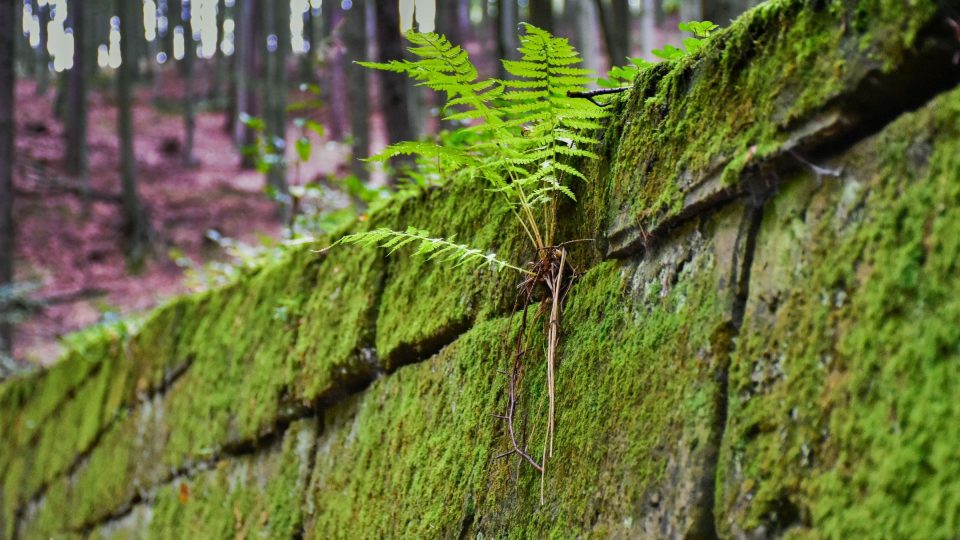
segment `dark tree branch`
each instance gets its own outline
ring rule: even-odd
[[[624,87],[599,89],[579,92],[568,92],[566,96],[574,98],[581,98],[586,99],[598,106],[605,107],[610,104],[598,102],[595,98],[599,96],[617,94],[630,90],[633,87],[626,86]]]

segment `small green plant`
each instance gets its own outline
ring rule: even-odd
[[[514,418],[522,369],[522,339],[517,342],[509,384],[509,396],[506,413],[501,416],[507,423],[512,447],[503,456],[518,455],[543,475],[553,451],[555,407],[554,374],[562,299],[573,278],[565,246],[556,242],[560,198],[576,200],[572,183],[587,180],[583,173],[569,164],[573,159],[598,157],[590,148],[600,142],[591,134],[601,128],[600,120],[607,115],[603,109],[587,101],[571,97],[591,82],[592,71],[578,67],[580,55],[568,42],[532,25],[525,25],[520,40],[520,60],[503,60],[504,70],[513,77],[507,80],[481,79],[466,50],[449,42],[445,37],[431,33],[408,33],[415,59],[382,63],[360,62],[364,67],[407,74],[421,85],[446,94],[443,112],[446,120],[464,122],[464,126],[441,140],[400,142],[389,147],[375,159],[385,160],[400,155],[414,155],[438,175],[476,183],[501,195],[503,204],[512,212],[536,256],[525,264],[512,264],[490,251],[455,242],[453,238],[438,238],[415,226],[402,231],[381,228],[342,237],[337,243],[380,246],[393,252],[405,246],[417,247],[414,254],[452,264],[489,267],[497,271],[510,269],[521,275],[522,328],[526,328],[527,306],[535,302],[538,290],[546,290],[539,313],[548,313],[546,358],[548,407],[544,445],[539,462],[517,438]]]
[[[508,372],[508,399],[505,413],[497,416],[506,422],[511,447],[499,457],[517,455],[541,473],[541,501],[547,462],[553,455],[555,407],[555,367],[563,300],[576,275],[568,261],[567,244],[557,240],[560,200],[576,201],[575,182],[588,180],[574,165],[579,160],[597,158],[591,148],[600,143],[595,134],[607,114],[585,86],[594,81],[592,71],[578,67],[580,56],[567,40],[527,24],[520,38],[520,59],[501,61],[511,79],[481,79],[466,50],[433,33],[408,33],[413,59],[386,63],[360,62],[365,67],[404,74],[432,90],[445,94],[446,100],[442,111],[445,120],[462,122],[464,126],[437,140],[410,141],[393,144],[373,159],[385,161],[400,155],[414,155],[421,167],[422,181],[434,178],[468,182],[499,194],[504,205],[513,213],[535,256],[524,263],[511,263],[494,252],[432,235],[414,225],[402,230],[383,228],[344,236],[335,243],[382,247],[393,253],[404,247],[414,248],[415,255],[457,266],[468,265],[500,271],[508,269],[519,273],[520,330],[514,345],[512,368]],[[526,437],[517,435],[516,416],[527,353],[528,308],[540,299],[533,321],[542,317],[545,327],[547,408],[542,450],[538,460],[528,450]],[[631,58],[631,67],[614,70],[607,81],[612,87],[628,82],[651,63]],[[681,28],[696,35],[683,43],[688,51],[697,50],[701,40],[717,27],[710,22],[681,24]],[[685,53],[681,49],[667,47],[655,53],[668,61]]]
[[[663,60],[670,61],[679,59],[685,55],[694,53],[702,47],[704,40],[720,27],[709,21],[691,21],[678,24],[679,30],[693,34],[693,37],[684,37],[683,42],[683,49],[669,44],[660,49],[655,49],[650,53]],[[627,65],[614,67],[609,70],[606,78],[601,78],[596,81],[599,86],[605,88],[618,88],[631,85],[639,73],[655,65],[655,63],[641,58],[635,58],[629,57]]]

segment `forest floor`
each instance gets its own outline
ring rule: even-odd
[[[34,311],[15,328],[15,357],[43,366],[55,362],[62,351],[58,339],[65,334],[95,323],[147,310],[166,299],[190,290],[184,280],[183,256],[200,265],[224,257],[221,247],[206,237],[209,230],[243,242],[256,243],[259,235],[277,238],[282,228],[276,217],[276,206],[264,193],[264,176],[254,170],[242,168],[240,154],[225,129],[224,112],[201,112],[197,114],[195,155],[198,165],[186,167],[182,154],[184,131],[182,115],[152,105],[151,95],[162,95],[166,101],[175,101],[181,83],[167,71],[167,81],[138,88],[134,113],[135,149],[139,187],[153,230],[153,255],[139,273],[132,273],[127,266],[121,234],[119,159],[115,109],[111,87],[91,91],[89,135],[90,199],[85,203],[79,180],[64,173],[64,126],[53,114],[55,90],[38,97],[32,80],[19,81],[16,88],[15,224],[17,228],[16,281],[27,286]],[[306,179],[336,173],[350,153],[343,145],[315,141],[313,155],[301,172]]]

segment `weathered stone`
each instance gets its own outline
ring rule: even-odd
[[[513,315],[515,284],[511,275],[439,268],[423,261],[342,246],[321,255],[304,246],[218,290],[174,300],[139,323],[93,329],[77,339],[62,363],[46,372],[0,385],[0,538],[95,537],[497,537],[752,538],[955,537],[960,525],[960,442],[956,434],[960,305],[955,283],[960,250],[960,71],[952,60],[960,46],[945,19],[957,0],[781,0],[762,5],[707,42],[702,53],[644,73],[631,95],[616,104],[596,161],[577,164],[592,181],[576,185],[578,202],[561,207],[560,238],[595,240],[571,246],[572,262],[582,274],[565,301],[557,378],[556,446],[542,477],[515,457],[494,459],[509,448],[502,421],[511,340],[521,323]],[[393,201],[342,233],[376,226],[419,227],[524,260],[522,236],[494,195],[456,184]],[[545,380],[542,319],[532,324],[520,404],[530,452],[542,460]]]

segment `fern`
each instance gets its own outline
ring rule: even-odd
[[[445,94],[444,119],[469,123],[460,132],[471,135],[468,144],[459,144],[450,140],[403,142],[389,146],[372,160],[386,160],[398,155],[414,155],[422,165],[440,177],[463,175],[484,181],[490,189],[501,194],[535,248],[541,250],[553,243],[556,229],[558,197],[576,199],[569,182],[575,179],[586,180],[585,176],[570,164],[572,160],[597,157],[589,148],[599,142],[589,132],[600,128],[600,121],[606,113],[594,104],[570,97],[568,93],[583,91],[592,78],[590,70],[577,67],[582,58],[567,40],[530,25],[524,25],[525,33],[520,36],[520,60],[503,61],[504,70],[513,77],[507,80],[491,79],[481,80],[466,51],[437,33],[407,33],[415,60],[398,60],[385,63],[359,62],[364,67],[406,74],[421,85]],[[383,232],[360,233],[375,237]],[[369,243],[378,245],[381,237]]]
[[[408,226],[404,233],[387,228],[379,228],[372,231],[353,234],[342,237],[337,243],[352,244],[363,246],[377,246],[389,250],[389,255],[401,248],[412,244],[418,246],[413,256],[424,256],[429,260],[436,259],[441,262],[452,263],[454,267],[469,265],[477,269],[491,267],[499,272],[506,268],[529,274],[532,272],[499,259],[495,253],[487,253],[463,244],[454,243],[453,237],[447,239],[431,237],[427,231]]]
[[[663,60],[670,61],[680,59],[686,55],[695,53],[702,47],[703,41],[720,27],[709,21],[691,21],[678,24],[679,31],[693,33],[695,37],[684,37],[683,42],[683,49],[669,44],[660,49],[655,49],[651,51],[653,55]],[[627,58],[629,64],[624,66],[615,66],[608,71],[607,78],[601,78],[596,81],[598,85],[605,88],[617,88],[631,85],[638,74],[656,64],[640,58]]]

